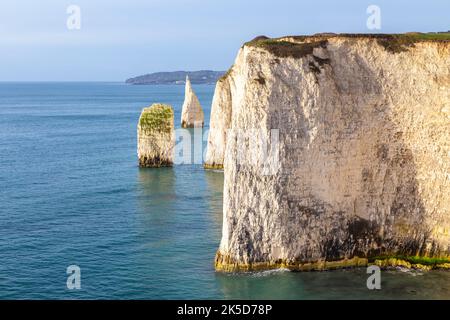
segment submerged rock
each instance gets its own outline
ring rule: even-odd
[[[202,109],[198,99],[192,88],[191,83],[188,76],[186,78],[185,93],[185,99],[182,108],[181,123],[182,128],[204,127],[204,113]]]
[[[222,240],[216,258],[216,269],[230,271],[286,267],[297,270],[363,265],[376,256],[450,257],[450,119],[447,110],[450,105],[450,41],[418,36],[348,35],[321,35],[314,37],[288,37],[281,39],[263,39],[248,43],[241,48],[231,72],[217,85],[212,112],[207,164],[218,164],[224,156],[224,203]],[[262,170],[268,160],[254,157],[265,146],[260,139],[238,139],[239,132],[258,129],[264,137],[270,137],[273,129],[278,129],[279,140],[266,140],[268,148],[278,149],[277,171],[269,172]]]
[[[171,106],[162,104],[154,104],[150,107],[144,108],[142,112],[139,120],[137,133],[138,137],[138,149],[139,167],[157,167],[172,166],[175,141],[174,124],[174,113]]]

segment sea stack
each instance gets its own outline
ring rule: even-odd
[[[185,94],[185,99],[182,107],[181,124],[182,127],[185,128],[204,127],[204,113],[202,109],[199,101],[197,97],[192,88],[191,83],[188,76],[186,77]]]
[[[231,124],[231,114],[232,106],[230,82],[232,70],[217,81],[211,109],[210,123],[207,147],[204,166],[207,169],[223,169],[223,165],[226,142],[226,134]]]
[[[139,167],[163,167],[172,166],[173,163],[175,139],[174,126],[174,113],[171,106],[162,104],[154,104],[150,107],[144,108],[142,112],[139,120],[137,132],[138,140],[138,149]]]
[[[245,44],[240,50],[231,71],[223,82],[218,83],[214,99],[223,110],[212,116],[211,127],[219,130],[209,140],[210,164],[219,163],[224,153],[224,204],[222,237],[215,263],[217,271],[257,270],[284,267],[294,270],[316,270],[365,265],[373,260],[381,265],[398,264],[399,259],[410,261],[450,261],[450,86],[450,36],[412,35],[328,35],[288,37],[276,39],[258,39]],[[255,159],[255,151],[266,147],[278,150],[276,171],[261,170],[266,162],[264,158]],[[239,139],[239,133],[255,129],[264,137],[271,137],[278,129],[278,139],[254,140]],[[222,142],[227,127],[226,144]]]

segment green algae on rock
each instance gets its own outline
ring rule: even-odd
[[[138,149],[139,167],[161,167],[172,166],[173,162],[173,156],[175,140],[174,127],[174,113],[171,106],[162,104],[154,104],[150,107],[144,108],[139,119],[137,134],[138,138]]]

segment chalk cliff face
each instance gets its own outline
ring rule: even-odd
[[[174,124],[174,114],[171,106],[160,104],[154,104],[150,107],[144,108],[142,112],[139,120],[137,132],[138,146],[138,155],[140,167],[157,167],[172,166],[175,141]]]
[[[204,123],[204,113],[202,109],[198,99],[192,88],[191,83],[188,77],[186,77],[185,94],[185,99],[182,108],[181,124],[183,128],[203,127]]]
[[[216,270],[248,270],[283,266],[299,270],[319,269],[364,264],[373,257],[394,255],[444,257],[450,256],[450,42],[443,41],[375,36],[342,36],[290,37],[279,39],[262,39],[248,43],[241,48],[231,72],[217,85],[212,114],[207,163],[219,163],[224,153],[224,212],[222,240],[216,258]],[[241,130],[257,129],[266,137],[272,136],[271,129],[278,129],[278,166],[274,172],[262,171],[267,159],[250,159],[263,147],[258,140],[249,141],[236,138]],[[227,126],[231,128],[227,134],[226,147],[222,144]],[[268,147],[274,146],[269,138]]]

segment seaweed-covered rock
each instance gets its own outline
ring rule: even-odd
[[[188,77],[186,77],[185,98],[182,109],[181,126],[184,128],[203,127],[204,123],[204,113],[202,109],[199,101],[197,97],[192,88],[191,83]]]

